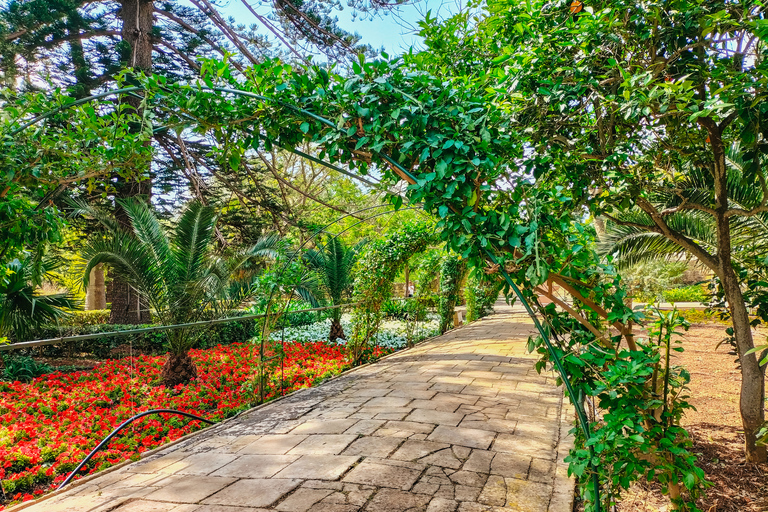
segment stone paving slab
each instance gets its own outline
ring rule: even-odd
[[[566,435],[572,415],[552,374],[537,374],[533,366],[536,357],[525,353],[525,342],[534,329],[529,320],[498,303],[495,314],[314,388],[300,392],[189,437],[142,460],[107,473],[25,508],[30,512],[361,512],[570,512],[574,489],[563,462],[571,441]]]

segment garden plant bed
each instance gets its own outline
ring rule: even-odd
[[[254,345],[234,344],[206,350],[190,351],[201,375],[195,382],[172,389],[157,385],[165,356],[142,356],[102,362],[92,370],[44,375],[27,384],[17,382],[1,384],[0,411],[0,475],[3,491],[0,507],[31,499],[55,488],[92,448],[116,426],[137,413],[156,408],[172,408],[191,413],[216,421],[222,420],[256,404],[256,365],[258,350]],[[344,346],[322,342],[303,343],[286,343],[284,365],[276,359],[266,396],[268,400],[300,388],[309,387],[341,372],[349,365]],[[117,437],[88,464],[88,473],[99,471],[178,438],[203,426],[200,421],[189,421],[177,416],[164,415],[162,420],[155,415],[139,420]],[[377,357],[391,350],[378,348],[373,355]]]
[[[706,492],[706,496],[698,501],[699,508],[706,512],[765,512],[768,508],[768,496],[765,491],[768,480],[768,465],[745,464],[744,460],[743,437],[738,409],[740,374],[734,362],[735,357],[727,353],[729,348],[725,343],[716,349],[717,344],[725,337],[725,325],[714,323],[694,324],[683,338],[684,353],[678,355],[679,363],[691,372],[690,403],[696,407],[696,411],[689,411],[683,419],[683,424],[691,434],[694,444],[692,451],[698,455],[698,463],[713,484]],[[651,512],[667,510],[668,502],[662,498],[658,486],[650,486],[644,483],[634,486],[619,506],[619,512]]]

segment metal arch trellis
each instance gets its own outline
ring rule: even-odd
[[[528,313],[542,338],[553,361],[566,387],[570,400],[577,412],[580,427],[585,437],[590,454],[590,463],[592,467],[593,487],[595,498],[594,503],[596,512],[600,512],[601,507],[600,490],[593,447],[589,443],[591,437],[591,429],[583,406],[576,395],[560,358],[550,340],[548,335],[520,290],[505,270],[500,266],[502,275]],[[295,106],[276,98],[272,98],[251,92],[224,87],[214,87],[200,86],[197,90],[238,95],[276,104],[313,119],[329,127],[345,137],[353,138],[344,131],[336,127],[335,123],[312,112]],[[63,110],[98,99],[117,94],[129,94],[146,90],[142,87],[129,87],[95,95],[72,102],[35,117],[10,133],[12,137],[43,119]],[[415,183],[417,179],[413,174],[387,155],[370,147],[371,152],[392,166]],[[497,259],[487,247],[484,251],[490,260],[495,263]],[[339,170],[336,166],[318,159],[317,162],[322,164],[333,170]],[[289,150],[301,156],[294,148]],[[468,229],[469,235],[473,233]]]

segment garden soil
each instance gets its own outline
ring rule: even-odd
[[[743,437],[738,409],[740,373],[734,361],[735,356],[728,354],[730,347],[726,344],[718,345],[726,336],[724,331],[727,325],[715,323],[693,324],[685,335],[683,345],[685,352],[677,354],[678,362],[691,372],[690,403],[697,409],[686,413],[682,423],[690,433],[694,443],[693,451],[699,458],[699,465],[713,484],[706,492],[706,496],[698,501],[699,508],[705,512],[768,512],[768,465],[745,464],[743,452]],[[643,483],[635,486],[625,496],[618,508],[619,512],[667,512],[669,503],[662,497],[658,486]]]

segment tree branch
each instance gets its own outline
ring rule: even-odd
[[[344,214],[348,214],[349,212],[330,204],[311,194],[298,188],[280,176],[274,165],[265,158],[261,152],[258,152],[259,157],[273,175],[277,181],[292,189],[302,195],[322,205]],[[359,220],[360,220],[360,217],[353,214],[351,216]]]
[[[104,36],[120,36],[120,31],[112,30],[104,30],[100,31],[76,33],[46,41],[38,46],[42,48],[50,48],[64,42],[87,39]]]
[[[208,44],[220,54],[223,56],[227,55],[226,50],[220,46],[213,40],[203,34],[197,29],[187,23],[182,19],[170,12],[155,7],[154,11],[171,21],[179,25],[185,29],[199,37]],[[233,62],[233,64],[238,71],[242,72],[243,68],[237,62]]]
[[[763,213],[768,212],[768,204],[765,204],[765,198],[760,206],[753,208],[749,210],[745,210],[740,208],[733,208],[729,209],[724,213],[724,217],[728,218],[732,216],[751,217]]]
[[[661,229],[654,225],[649,225],[637,223],[629,221],[624,221],[617,218],[607,213],[602,214],[613,222],[619,225],[627,226],[631,227],[635,227],[643,230],[657,233],[662,234]]]
[[[193,70],[198,71],[201,69],[199,64],[191,59],[189,56],[182,52],[177,48],[169,43],[161,39],[153,39],[153,41],[169,49],[183,59]]]
[[[638,224],[636,226],[650,231],[654,231],[661,234],[692,254],[703,263],[715,271],[718,267],[718,257],[712,255],[694,241],[669,227],[661,214],[647,199],[640,197],[636,202],[639,208],[650,216],[656,226],[656,230]]]
[[[578,300],[601,317],[608,320],[608,312],[603,308],[587,297],[582,294],[574,287],[566,281],[567,277],[554,273],[550,273],[548,280],[550,280],[567,291],[574,299]],[[630,350],[635,351],[638,349],[634,340],[634,336],[631,330],[631,325],[625,325],[618,321],[610,322],[622,335],[627,341],[628,346]]]

